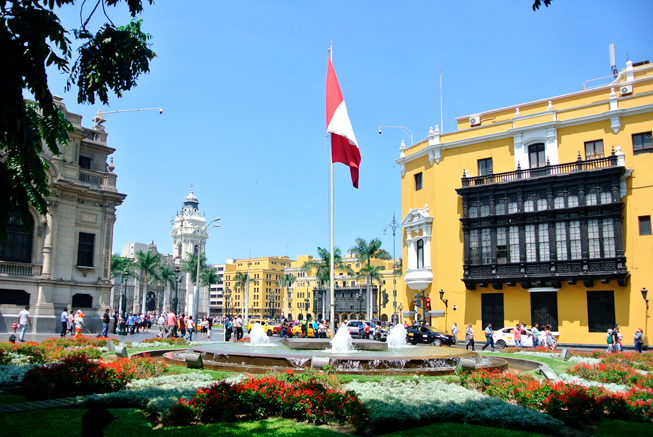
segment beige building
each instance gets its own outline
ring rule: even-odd
[[[68,112],[61,98],[55,97],[55,102],[75,128],[60,155],[55,157],[45,148],[42,156],[48,165],[49,213],[43,217],[32,207],[28,233],[24,231],[23,224],[16,220],[10,222],[7,231],[8,239],[0,242],[0,330],[7,331],[25,305],[31,305],[32,327],[28,332],[56,332],[59,328],[59,316],[63,308],[81,309],[86,315],[86,323],[92,329],[100,329],[100,316],[109,305],[111,288],[110,269],[114,225],[116,218],[116,208],[127,196],[117,191],[113,162],[109,157],[116,150],[107,145],[107,134],[101,124],[105,119],[96,115],[94,128],[82,127],[82,116]]]

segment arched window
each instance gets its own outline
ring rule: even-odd
[[[416,246],[417,250],[417,268],[420,269],[424,267],[424,240],[420,238],[417,242]]]
[[[178,252],[177,254],[180,259],[182,256],[182,246],[180,243],[178,246]]]
[[[546,158],[545,147],[544,143],[536,143],[528,146],[529,158],[529,168],[535,168],[542,167],[546,165]]]
[[[32,258],[33,221],[29,216],[28,230],[26,231],[20,218],[16,216],[11,216],[6,229],[7,233],[7,240],[0,239],[0,260],[24,263],[32,263]]]

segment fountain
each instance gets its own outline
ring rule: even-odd
[[[301,372],[310,368],[321,368],[327,365],[333,366],[338,373],[388,375],[439,375],[452,373],[462,364],[463,358],[467,368],[472,364],[477,368],[507,368],[507,362],[501,358],[495,357],[483,359],[475,352],[447,347],[418,346],[406,345],[406,329],[399,324],[391,330],[387,342],[368,340],[352,339],[347,328],[339,330],[333,340],[308,338],[290,339],[284,338],[281,342],[271,341],[264,331],[261,325],[257,324],[250,331],[250,343],[221,342],[191,347],[191,351],[202,355],[204,367],[217,370],[252,373],[267,373],[271,371],[283,371]],[[183,354],[178,351],[164,353],[164,359],[178,364]]]
[[[407,341],[406,339],[407,335],[407,331],[402,324],[398,324],[391,328],[387,338],[388,348],[398,348],[407,346]]]
[[[267,334],[260,323],[255,323],[251,329],[249,335],[250,341],[250,345],[256,346],[269,345],[271,344]]]

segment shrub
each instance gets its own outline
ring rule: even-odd
[[[152,343],[156,344],[157,343],[161,343],[170,345],[175,346],[187,346],[188,342],[181,338],[161,338],[155,337],[140,341],[140,343],[145,344]]]

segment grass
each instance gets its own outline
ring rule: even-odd
[[[647,437],[653,435],[653,424],[649,423],[628,422],[609,419],[605,419],[600,424],[595,431],[594,436],[599,437],[609,437],[613,436],[626,435],[629,437],[640,437],[638,436]]]
[[[548,365],[555,373],[560,374],[565,372],[569,368],[574,365],[570,362],[553,358],[542,357],[528,356],[521,356],[520,354],[510,353],[484,353],[480,352],[481,355],[486,356],[494,356],[510,358],[515,358],[522,359],[539,362]]]
[[[519,431],[475,425],[470,425],[454,423],[440,423],[426,426],[397,432],[390,434],[386,434],[385,437],[429,437],[439,435],[450,437],[472,437],[476,436],[483,437],[535,437],[546,436],[546,434],[542,434],[525,431]]]

